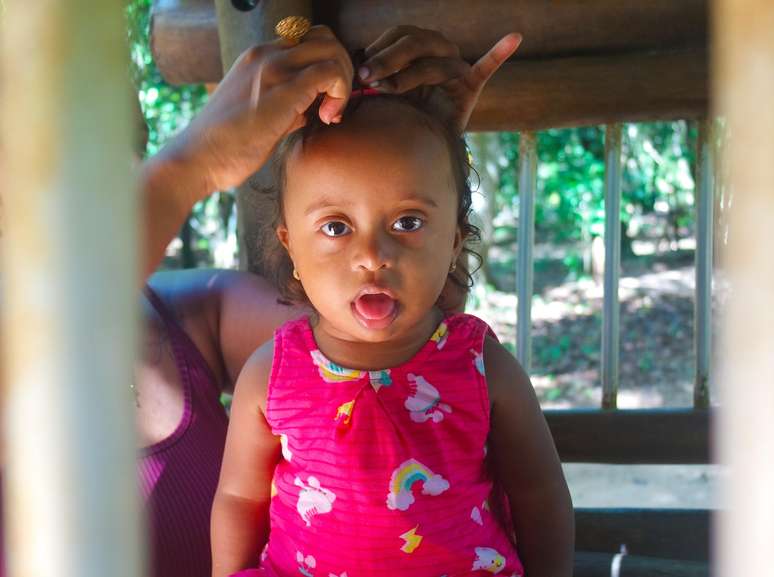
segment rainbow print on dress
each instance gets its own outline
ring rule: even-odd
[[[413,490],[415,484],[422,483],[422,494],[436,496],[441,494],[449,488],[449,482],[441,476],[436,474],[420,462],[410,458],[393,471],[389,485],[390,490],[387,496],[387,507],[391,510],[397,510],[406,511],[415,501]]]

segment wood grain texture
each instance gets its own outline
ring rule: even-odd
[[[529,130],[631,121],[662,120],[680,118],[697,118],[707,113],[709,102],[709,80],[707,52],[701,48],[671,52],[639,53],[591,57],[566,58],[541,61],[507,62],[490,81],[484,91],[470,121],[472,131]]]
[[[709,577],[709,564],[702,562],[657,558],[628,555],[621,558],[620,571],[617,577]],[[610,577],[613,555],[605,553],[576,552],[575,558],[574,577]]]
[[[710,528],[713,521],[712,512],[707,510],[681,509],[577,508],[575,512],[576,528],[576,550],[582,551],[615,553],[619,551],[622,544],[626,545],[629,552],[636,555],[669,559],[680,559],[707,562],[709,558],[710,542]]]
[[[710,431],[711,411],[686,409],[650,409],[646,410],[554,410],[544,412],[562,462],[628,464],[705,464],[710,462]]]

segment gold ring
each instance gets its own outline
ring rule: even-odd
[[[275,27],[275,31],[278,36],[294,44],[299,43],[303,37],[309,30],[311,26],[310,20],[302,16],[289,16],[278,22]]]

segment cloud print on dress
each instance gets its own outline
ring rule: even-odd
[[[422,495],[438,496],[449,488],[449,483],[441,476],[434,473],[428,468],[414,459],[410,459],[401,464],[392,474],[389,486],[390,490],[387,496],[387,507],[392,510],[406,511],[415,501],[413,493],[413,488],[415,484],[422,482]]]

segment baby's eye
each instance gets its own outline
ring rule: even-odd
[[[340,221],[330,221],[322,225],[320,229],[323,234],[330,237],[338,237],[343,236],[351,232],[350,228],[344,223]]]
[[[413,232],[418,230],[423,227],[424,221],[422,218],[413,216],[405,216],[400,218],[394,223],[392,228],[397,231],[404,232]]]

